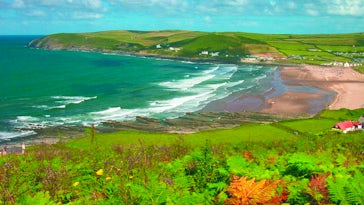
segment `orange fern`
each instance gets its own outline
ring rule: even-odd
[[[309,190],[308,194],[309,194],[314,198],[319,201],[321,200],[328,201],[329,199],[329,192],[328,190],[326,178],[331,174],[329,173],[325,173],[327,174],[321,174],[313,176],[312,176],[310,181],[308,185],[309,186]]]
[[[280,183],[280,180],[274,181],[275,182],[270,182],[266,180],[262,180],[258,182],[255,182],[255,178],[247,181],[247,177],[241,177],[233,176],[233,180],[228,188],[228,193],[229,191],[230,198],[225,201],[226,204],[230,205],[237,205],[264,204],[268,203],[273,197],[274,199],[274,194],[278,184]]]

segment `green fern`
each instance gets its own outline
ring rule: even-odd
[[[336,182],[330,181],[328,182],[330,199],[334,202],[338,204],[349,204],[347,200],[345,199],[347,198],[346,196],[345,187],[347,186],[347,182],[346,180],[342,178],[339,178],[334,181]]]
[[[37,193],[33,196],[26,196],[23,200],[19,202],[19,204],[24,205],[31,205],[35,204],[42,205],[56,205],[61,203],[59,203],[53,202],[50,196],[48,191],[44,192],[39,192]]]
[[[364,183],[363,185],[364,179],[364,175],[360,172],[356,172],[355,176],[352,178],[351,182],[347,188],[346,190],[347,192],[348,199],[350,202],[354,202],[356,204],[364,204]]]
[[[288,162],[286,168],[283,173],[285,175],[290,175],[301,178],[306,178],[310,179],[314,173],[319,171],[319,167],[317,164],[317,158],[314,157],[305,153],[296,153],[289,155],[287,162]]]
[[[352,184],[352,186],[345,187],[345,190],[347,194],[347,198],[350,203],[351,201],[351,204],[364,204],[363,188],[361,190],[358,184]]]
[[[360,172],[356,172],[355,176],[350,178],[342,177],[337,177],[334,181],[330,181],[328,182],[329,188],[329,192],[331,201],[337,204],[364,204],[364,186],[362,183],[364,180],[364,176]]]

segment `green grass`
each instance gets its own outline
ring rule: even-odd
[[[125,145],[132,145],[139,144],[141,141],[147,145],[157,144],[162,145],[170,145],[181,140],[192,146],[202,146],[206,141],[210,141],[216,144],[225,143],[232,144],[236,144],[258,142],[268,142],[266,143],[300,139],[296,135],[295,131],[305,134],[314,135],[329,131],[337,122],[347,120],[358,120],[360,116],[364,114],[364,109],[351,110],[345,109],[338,110],[325,110],[323,111],[313,118],[284,121],[272,124],[245,124],[232,129],[221,129],[209,131],[205,131],[189,134],[154,133],[134,131],[123,131],[112,133],[100,133],[96,134],[94,145],[105,147],[109,147],[116,144]],[[68,143],[69,146],[75,148],[85,148],[92,147],[90,137],[85,137],[73,140]]]
[[[347,120],[357,120],[361,117],[360,116],[364,115],[364,108],[360,108],[362,109],[351,110],[347,109],[333,110],[324,110],[320,113],[319,113],[317,117],[320,118],[327,118],[336,120],[340,121]]]
[[[192,146],[202,146],[207,140],[217,144],[222,143],[226,143],[237,144],[245,142],[273,142],[292,139],[294,135],[269,124],[247,124],[231,129],[216,130],[210,131],[205,131],[192,134],[180,134],[158,133],[152,133],[133,131],[122,131],[113,133],[101,134],[97,134],[94,142],[96,146],[109,147],[116,144],[127,145],[139,144],[142,140],[146,145],[157,144],[163,144],[170,145],[182,139],[186,143]],[[91,147],[91,141],[90,136],[73,140],[68,143],[70,147],[79,148],[84,148]]]
[[[246,124],[233,129],[205,131],[193,134],[170,134],[129,131],[96,135],[94,144],[91,144],[90,136],[52,145],[42,144],[27,148],[24,155],[8,155],[0,157],[0,204],[230,204],[232,197],[231,185],[234,177],[246,177],[248,181],[254,179],[256,184],[277,183],[269,195],[276,198],[274,204],[342,204],[363,204],[363,144],[364,132],[354,132],[347,134],[336,132],[324,132],[338,119],[355,119],[364,113],[364,109],[352,110],[343,109],[334,111],[327,110],[310,119],[282,121],[269,124]],[[292,133],[295,129],[309,134],[305,135]],[[271,204],[263,198],[258,204]],[[257,194],[262,194],[264,190],[257,189]],[[257,202],[247,199],[246,204]],[[247,185],[242,185],[238,187],[245,190]],[[320,134],[311,136],[311,132]],[[237,189],[238,193],[242,194],[241,190]]]
[[[298,120],[282,122],[280,123],[281,125],[286,126],[292,129],[297,130],[300,132],[311,134],[317,134],[322,132],[331,130],[331,129],[337,122],[337,120],[333,119],[307,119],[305,120]]]
[[[288,56],[292,55],[305,57],[301,60],[288,60],[285,62],[298,63],[317,64],[318,65],[334,61],[347,62],[351,62],[353,57],[341,55],[337,57],[334,52],[364,52],[364,33],[343,34],[309,35],[271,34],[261,34],[237,32],[203,32],[187,31],[167,30],[165,31],[108,31],[89,33],[65,34],[56,34],[45,37],[34,43],[36,47],[66,49],[96,49],[100,51],[119,51],[161,55],[166,56],[175,56],[193,58],[215,59],[239,62],[241,57],[247,54],[273,53],[278,56]],[[220,52],[220,57],[202,56],[198,54],[204,50],[211,52]],[[169,51],[168,46],[183,48],[179,52]],[[156,44],[161,44],[163,49],[156,49]],[[310,51],[310,49],[317,49],[322,51]]]

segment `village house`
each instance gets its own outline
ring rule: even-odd
[[[344,67],[355,67],[363,65],[360,63],[355,63],[357,62],[352,63],[344,62],[346,63],[340,62],[328,62],[330,63],[325,63],[321,65],[327,66],[331,66]]]
[[[180,48],[169,47],[169,50],[177,52],[182,49]]]
[[[345,122],[340,122],[336,124],[335,124],[333,128],[336,129],[341,130],[346,134],[348,132],[352,131],[361,130],[363,128],[363,124],[361,122],[357,121],[343,121]]]
[[[214,52],[210,53],[211,57],[215,57],[219,56],[219,52]]]
[[[250,63],[255,63],[259,62],[258,59],[258,57],[256,56],[249,55],[243,58],[241,58],[241,62]]]
[[[202,55],[208,55],[210,53],[207,51],[203,51],[199,54]]]

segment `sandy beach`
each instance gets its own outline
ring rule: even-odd
[[[284,67],[280,68],[282,82],[289,87],[300,86],[306,86],[320,89],[324,92],[307,92],[303,90],[297,91],[286,91],[284,94],[268,99],[268,106],[261,111],[268,113],[295,114],[309,113],[310,109],[315,106],[313,102],[319,102],[318,98],[323,98],[325,91],[334,93],[333,99],[325,106],[329,109],[338,109],[342,108],[355,109],[364,107],[364,94],[363,90],[364,86],[364,74],[359,73],[351,68],[337,67],[329,67],[306,65],[296,67]]]

